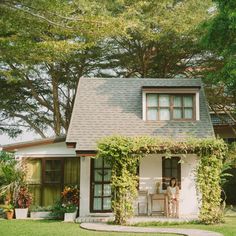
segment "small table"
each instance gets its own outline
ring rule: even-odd
[[[155,214],[162,213],[163,215],[168,217],[168,198],[166,194],[164,193],[158,193],[154,194],[148,194],[150,195],[151,203],[151,215]],[[163,201],[164,209],[164,211],[157,211],[153,210],[154,201]]]

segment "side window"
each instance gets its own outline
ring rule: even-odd
[[[56,160],[44,160],[45,162],[44,161],[43,178],[43,183],[48,184],[62,184],[63,174],[63,165],[62,160],[54,159]]]
[[[168,185],[169,187],[169,182],[172,177],[174,177],[178,180],[178,184],[180,188],[181,182],[181,165],[179,161],[180,161],[180,157],[175,157],[167,158],[163,157],[162,160],[162,186],[163,190],[167,189]]]

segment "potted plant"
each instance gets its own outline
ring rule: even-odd
[[[77,205],[72,204],[68,204],[62,207],[64,207],[64,213],[65,211],[64,217],[64,221],[67,222],[74,222],[76,218],[77,214],[77,209],[79,209],[75,206]]]
[[[16,194],[15,204],[16,206],[15,211],[16,219],[23,219],[27,218],[28,210],[29,207],[32,201],[32,196],[28,190],[29,189],[25,186],[20,186],[19,190]]]
[[[75,221],[79,204],[79,190],[77,186],[66,186],[61,194],[62,196],[61,201],[62,199],[62,206],[64,209],[65,214],[64,215],[64,221],[68,222],[72,222]]]
[[[37,219],[43,218],[47,219],[50,218],[50,215],[52,211],[52,207],[50,206],[46,207],[36,206],[37,207],[32,207],[30,210],[30,218]]]
[[[14,206],[11,204],[6,204],[8,205],[4,205],[0,206],[2,209],[3,207],[3,212],[5,212],[6,216],[6,217],[8,220],[12,220],[14,215]]]

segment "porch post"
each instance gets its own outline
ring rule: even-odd
[[[90,166],[91,158],[89,157],[81,157],[80,160],[80,199],[79,212],[79,216],[81,217],[88,216],[90,212]]]

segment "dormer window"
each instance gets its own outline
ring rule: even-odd
[[[146,96],[147,106],[146,112],[147,110],[146,119],[147,120],[161,120],[159,121],[167,120],[193,120],[194,118],[194,111],[195,113],[194,104],[194,95],[192,94],[170,94],[172,95],[164,94],[158,94],[152,93],[148,94],[147,92]]]
[[[143,119],[149,121],[167,121],[171,120],[180,121],[190,121],[199,120],[200,115],[199,114],[199,88],[173,88],[175,89],[167,88],[159,88],[161,89],[153,88],[143,88]]]

